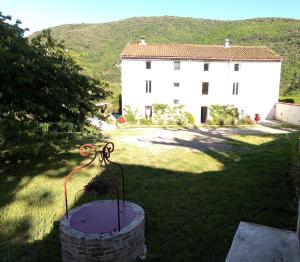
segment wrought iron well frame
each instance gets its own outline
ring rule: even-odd
[[[114,150],[114,144],[111,142],[107,142],[100,151],[97,147],[92,144],[85,144],[80,147],[80,154],[82,157],[86,157],[90,155],[93,150],[94,152],[94,156],[92,160],[86,164],[79,166],[75,168],[65,177],[64,183],[64,187],[65,207],[67,220],[69,218],[68,197],[68,190],[67,185],[69,178],[94,162],[98,155],[99,155],[100,168],[104,167],[107,168],[108,164],[113,164],[119,167],[122,181],[122,194],[123,208],[125,208],[125,193],[124,174],[124,170],[122,166],[118,163],[114,162],[109,159],[111,154]],[[122,230],[121,229],[120,216],[120,196],[119,183],[116,183],[117,186],[115,187],[117,199],[117,209],[118,227],[118,231]]]

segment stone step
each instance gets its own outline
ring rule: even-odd
[[[239,226],[234,237],[232,244],[225,262],[300,262],[300,252],[299,241],[296,232],[278,229],[261,225],[244,222],[240,222]]]

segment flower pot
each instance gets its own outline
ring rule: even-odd
[[[255,114],[255,118],[254,119],[257,124],[261,119],[259,114]]]

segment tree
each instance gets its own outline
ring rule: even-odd
[[[300,93],[300,76],[299,74],[295,72],[293,75],[293,78],[292,76],[291,81],[285,93],[285,95],[299,95]]]
[[[86,76],[82,74],[83,69],[68,53],[64,48],[63,44],[57,42],[53,39],[49,30],[44,31],[35,37],[30,41],[24,37],[25,30],[20,27],[21,22],[17,20],[15,24],[10,24],[11,17],[0,14],[0,117],[2,122],[12,121],[21,123],[23,121],[45,122],[49,123],[63,121],[71,122],[75,127],[79,128],[84,124],[87,113],[95,113],[97,109],[95,104],[103,99],[107,96],[107,84]]]

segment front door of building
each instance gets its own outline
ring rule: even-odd
[[[205,123],[206,122],[208,109],[207,106],[201,106],[201,123]]]

